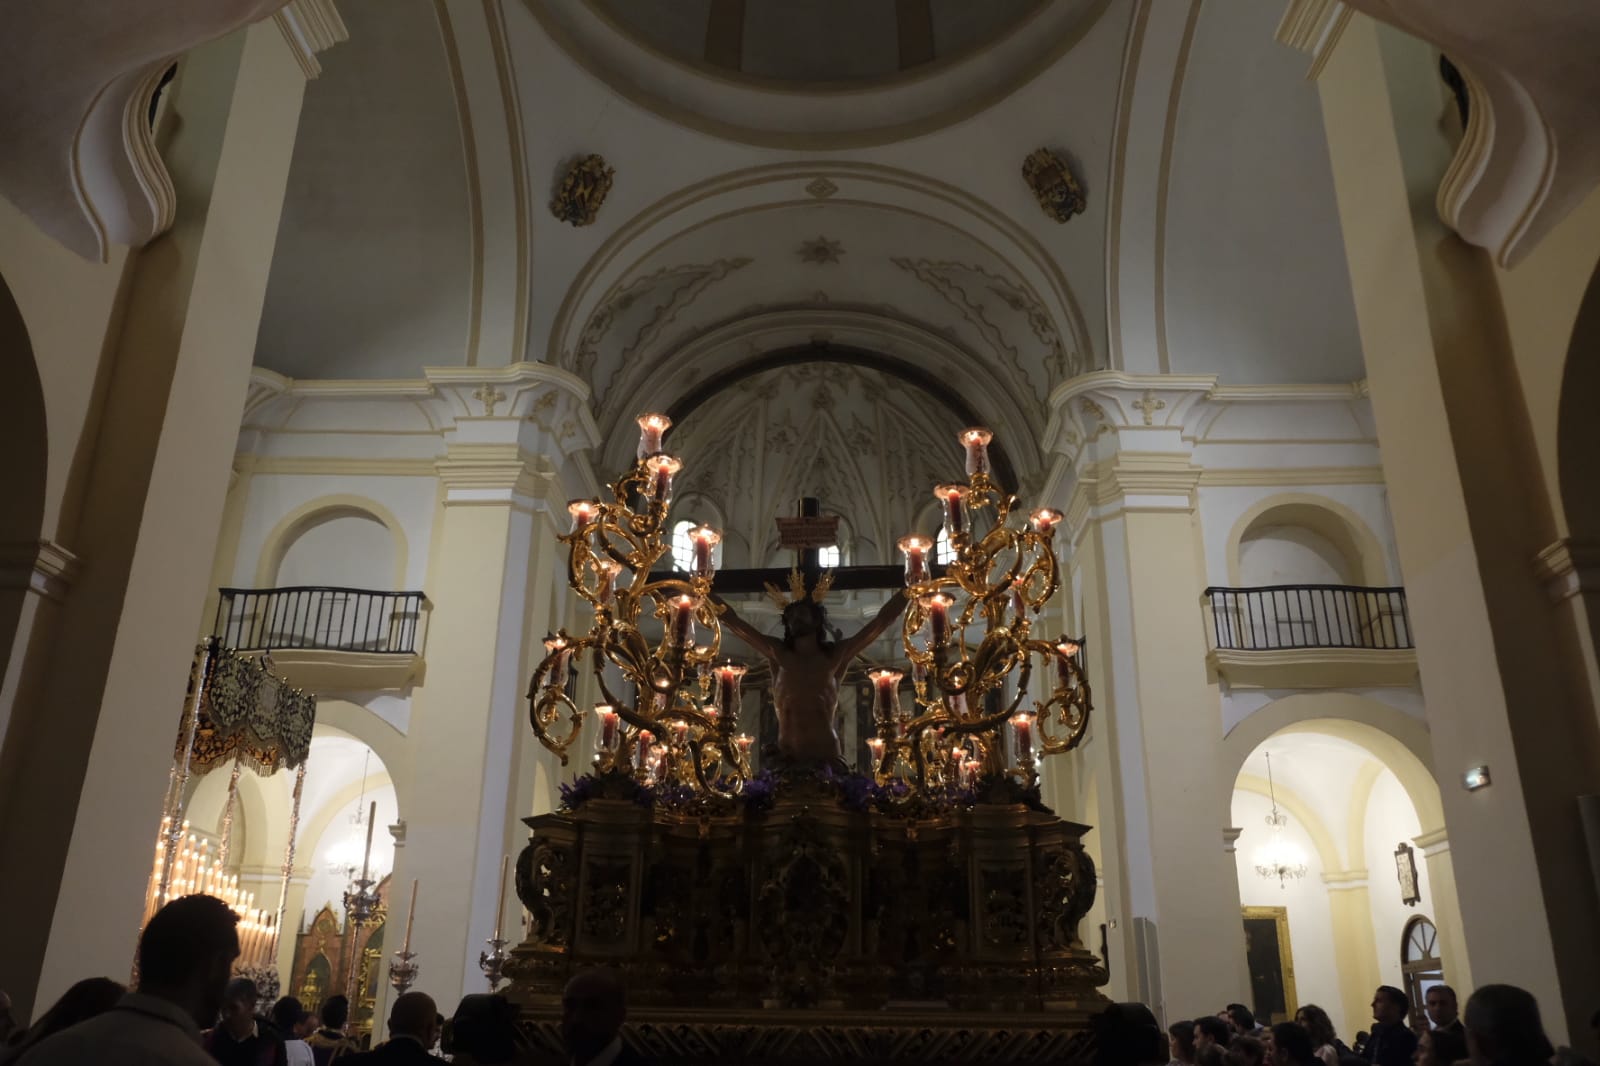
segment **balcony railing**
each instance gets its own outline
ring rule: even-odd
[[[1217,649],[1250,651],[1307,648],[1406,650],[1414,648],[1403,588],[1330,585],[1289,585],[1242,588],[1211,587],[1204,591],[1211,615],[1215,645]]]
[[[239,651],[306,650],[402,655],[416,654],[419,618],[425,598],[423,592],[389,592],[333,587],[289,587],[272,589],[222,588],[213,632],[227,646]]]

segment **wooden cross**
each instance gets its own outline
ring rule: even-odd
[[[806,497],[800,500],[799,514],[791,518],[778,518],[781,545],[796,550],[796,565],[803,575],[807,589],[813,589],[822,572],[821,548],[833,545],[832,536],[824,538],[818,535],[827,523],[816,498]],[[863,589],[898,589],[904,587],[904,570],[902,564],[834,567],[832,589],[840,591]],[[787,590],[789,570],[777,568],[718,569],[713,584],[714,590],[721,596],[763,592],[769,582]],[[649,576],[652,582],[683,576],[679,571],[655,571]],[[936,575],[943,573],[944,567],[935,564],[932,569]],[[791,535],[784,535],[786,525]]]

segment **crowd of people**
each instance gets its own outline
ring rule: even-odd
[[[444,1057],[464,1066],[522,1066],[533,1061],[514,1007],[501,995],[467,995],[447,1021],[428,994],[409,991],[393,1000],[387,1022],[388,1040],[366,1051],[347,1033],[349,1002],[344,996],[329,997],[314,1016],[291,996],[264,1006],[251,979],[229,976],[238,951],[237,914],[218,898],[196,894],[167,903],[147,924],[139,942],[135,991],[107,978],[79,981],[27,1029],[8,1033],[9,1003],[0,992],[0,1066],[330,1066],[431,1066]],[[573,977],[564,994],[561,1030],[570,1061],[577,1066],[638,1066],[641,1060],[620,1039],[627,1008],[622,981],[606,970]]]
[[[139,941],[137,990],[103,977],[80,981],[25,1030],[10,1032],[10,1003],[0,992],[0,1066],[215,1066],[428,1066],[444,1056],[464,1066],[525,1066],[533,1061],[514,1006],[498,995],[467,995],[447,1022],[430,995],[404,992],[390,1006],[387,1041],[365,1051],[348,1035],[349,1002],[334,995],[313,1015],[294,997],[279,999],[263,1014],[254,982],[229,975],[239,952],[235,912],[214,896],[193,895],[168,903],[148,923]],[[1461,1012],[1454,989],[1441,984],[1429,987],[1419,1016],[1402,990],[1381,985],[1372,1000],[1373,1024],[1347,1044],[1340,1039],[1326,1011],[1311,1003],[1298,1008],[1294,1020],[1263,1026],[1246,1006],[1234,1002],[1218,1013],[1162,1027],[1144,1004],[1114,1004],[1093,1018],[1085,1039],[1096,1066],[1501,1066],[1583,1066],[1583,1060],[1550,1045],[1534,997],[1513,985],[1485,985],[1473,993]],[[643,1061],[620,1038],[626,1015],[625,989],[614,972],[598,970],[574,976],[564,993],[561,1030],[571,1066],[638,1066]]]

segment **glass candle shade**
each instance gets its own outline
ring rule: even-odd
[[[1056,664],[1058,676],[1058,687],[1067,688],[1071,686],[1072,667],[1073,661],[1079,650],[1079,646],[1076,642],[1068,640],[1061,640],[1055,645],[1056,655]]]
[[[634,758],[635,768],[642,771],[648,767],[648,758],[655,739],[654,734],[649,730],[640,728],[635,735]]]
[[[666,505],[671,499],[673,476],[682,470],[683,463],[678,459],[671,456],[657,454],[646,459],[646,468],[650,478],[649,489],[652,500],[657,504]]]
[[[952,483],[937,485],[933,492],[943,505],[944,527],[950,539],[966,534],[968,527],[967,507],[965,503],[969,490],[966,485]]]
[[[909,587],[929,579],[929,554],[932,549],[932,543],[926,538],[914,534],[900,538],[896,545],[904,557],[905,577],[905,584]]]
[[[600,576],[600,583],[597,595],[598,601],[603,605],[609,605],[614,597],[616,577],[621,573],[623,566],[614,560],[607,558],[601,558],[595,564]]]
[[[867,739],[866,743],[872,758],[872,770],[877,770],[882,765],[886,749],[886,743],[883,738],[875,736]]]
[[[1027,609],[1026,591],[1028,583],[1026,579],[1020,577],[1013,580],[1010,586],[1010,597],[1012,610],[1019,620],[1025,616]]]
[[[881,722],[890,720],[897,716],[899,710],[898,687],[903,677],[901,672],[883,668],[870,670],[867,675],[874,687],[874,719]]]
[[[961,765],[963,786],[969,789],[975,788],[979,781],[981,762],[975,759],[967,759]]]
[[[636,420],[640,430],[640,435],[636,458],[640,459],[661,452],[664,432],[672,425],[671,419],[664,414],[654,413],[639,415]]]
[[[572,518],[571,533],[578,533],[588,528],[599,516],[601,512],[601,506],[597,500],[589,499],[576,499],[569,501],[567,507],[568,511]]]
[[[1035,532],[1048,536],[1053,534],[1056,527],[1063,520],[1063,513],[1052,508],[1041,507],[1032,512],[1030,519],[1030,525]]]
[[[935,593],[925,598],[922,602],[929,619],[932,637],[931,646],[940,649],[948,643],[950,632],[949,609],[955,603],[951,597],[943,593]]]
[[[750,751],[754,740],[753,736],[746,734],[739,734],[733,739],[742,757],[748,757]]]
[[[716,545],[723,539],[718,531],[706,525],[699,525],[688,530],[692,548],[690,572],[692,577],[698,578],[709,577],[714,573],[713,554]]]
[[[601,748],[606,751],[615,751],[620,737],[620,714],[610,705],[600,704],[595,708],[601,726],[599,741]]]
[[[1016,756],[1019,761],[1029,761],[1033,755],[1034,716],[1027,713],[1018,713],[1009,719],[1014,741]]]
[[[694,641],[694,614],[700,603],[699,599],[686,593],[675,598],[671,602],[672,609],[671,642],[678,647],[690,647]]]
[[[741,703],[741,680],[747,671],[747,667],[732,663],[725,663],[715,668],[717,684],[717,703],[724,713],[734,716],[738,715]]]
[[[992,431],[983,427],[970,427],[961,431],[958,438],[965,450],[965,470],[969,477],[990,473],[990,464],[987,448],[993,437]]]
[[[542,642],[548,656],[554,654],[555,658],[545,679],[545,688],[563,688],[568,680],[568,665],[571,654],[569,642],[558,634],[545,637]]]

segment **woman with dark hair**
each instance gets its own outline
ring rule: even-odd
[[[1324,1009],[1314,1004],[1306,1004],[1297,1010],[1294,1021],[1309,1034],[1317,1057],[1326,1066],[1338,1066],[1341,1057],[1352,1055],[1351,1050],[1338,1039],[1330,1017]]]
[[[1463,1035],[1448,1029],[1434,1029],[1420,1032],[1415,1059],[1416,1066],[1450,1066],[1469,1057],[1466,1041]]]
[[[116,1005],[127,991],[123,985],[109,978],[90,978],[78,982],[72,986],[27,1030],[13,1039],[12,1043],[0,1053],[0,1064],[14,1063],[36,1044],[48,1037],[107,1011]]]
[[[1186,1020],[1174,1023],[1168,1027],[1169,1047],[1171,1058],[1168,1066],[1192,1066],[1195,1062],[1195,1025],[1193,1021]]]
[[[1263,1041],[1252,1036],[1239,1035],[1232,1040],[1225,1054],[1226,1066],[1264,1066],[1266,1059],[1266,1048]]]

